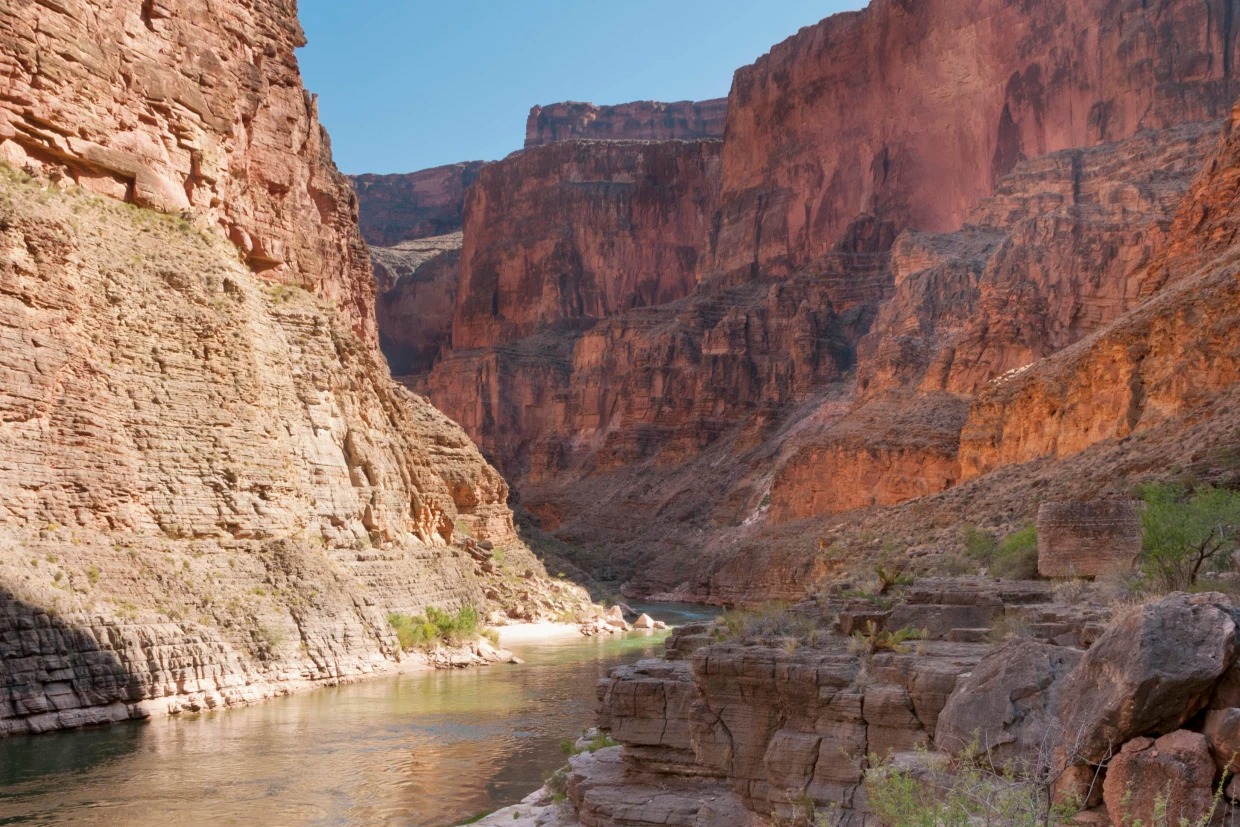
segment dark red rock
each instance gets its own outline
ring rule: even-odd
[[[485,162],[476,161],[438,167],[412,173],[387,175],[367,174],[350,176],[350,181],[357,194],[359,209],[359,221],[363,237],[371,247],[392,247],[404,241],[447,235],[462,229],[465,192],[476,180]]]

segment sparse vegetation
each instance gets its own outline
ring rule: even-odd
[[[596,732],[583,744],[579,745],[580,739],[565,738],[560,745],[560,749],[565,755],[572,756],[587,752],[592,753],[610,747],[619,746],[618,742],[614,741],[606,732]]]
[[[724,612],[713,631],[717,640],[783,645],[787,638],[816,642],[819,632],[818,625],[804,614],[791,610],[786,604],[774,602],[755,610],[731,610]]]
[[[1144,535],[1142,557],[1143,573],[1152,586],[1165,592],[1191,590],[1203,575],[1220,571],[1228,565],[1228,556],[1237,549],[1240,536],[1240,492],[1209,486],[1194,489],[1178,484],[1156,484],[1143,487],[1139,492],[1146,505],[1143,520]]]
[[[990,574],[1003,579],[1033,579],[1037,577],[1037,537],[1036,528],[1031,522],[999,541],[994,535],[976,528],[966,528],[963,537],[966,555]]]
[[[924,639],[927,635],[924,631],[907,627],[899,630],[893,631],[878,628],[874,621],[867,621],[866,630],[853,633],[849,645],[851,650],[860,654],[873,654],[883,651],[889,651],[899,654],[906,654],[912,650],[907,642]]]
[[[483,635],[478,612],[471,606],[464,606],[455,613],[429,606],[424,614],[414,616],[392,613],[388,615],[388,621],[395,631],[401,646],[405,651],[426,650],[440,645],[459,646],[474,640]]]

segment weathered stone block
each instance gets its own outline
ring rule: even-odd
[[[1140,553],[1143,536],[1141,507],[1138,502],[1129,500],[1047,502],[1040,507],[1037,518],[1038,546],[1038,570],[1042,576],[1059,578],[1092,577],[1132,571]]]

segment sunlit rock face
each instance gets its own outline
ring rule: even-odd
[[[41,731],[148,714],[226,705],[388,669],[403,658],[386,614],[465,606],[532,619],[581,602],[579,591],[550,579],[515,534],[506,483],[455,423],[392,381],[376,347],[372,277],[347,180],[336,171],[293,53],[303,40],[292,2],[70,2],[0,4],[0,290],[0,733]],[[504,566],[473,548],[474,538],[504,549]]]
[[[635,140],[646,141],[697,140],[723,137],[727,111],[727,98],[700,102],[685,101],[672,103],[645,101],[606,106],[577,102],[565,102],[533,107],[527,121],[525,147],[530,148],[556,142],[574,140]]]
[[[769,550],[770,566],[744,565],[731,549],[762,547],[769,527],[938,495],[978,474],[959,442],[976,396],[1000,378],[1080,342],[1134,311],[1169,279],[1153,266],[1166,243],[1181,199],[1201,166],[1239,89],[1232,71],[1237,50],[1226,2],[1070,2],[1048,10],[1009,0],[973,5],[877,1],[861,12],[838,15],[801,31],[737,74],[726,108],[725,138],[707,165],[702,142],[630,140],[681,134],[631,133],[618,126],[624,107],[549,106],[530,119],[531,148],[486,168],[468,198],[451,344],[413,384],[463,425],[514,482],[525,506],[565,540],[595,544],[647,590],[738,595],[724,578],[749,578],[752,594],[794,592],[819,569],[798,553]],[[441,309],[427,326],[442,329]]]
[[[354,194],[332,163],[328,138],[319,123],[315,101],[302,85],[294,50],[306,42],[292,0],[262,0],[219,7],[201,0],[184,3],[87,0],[47,3],[7,0],[0,8],[0,40],[6,91],[0,103],[0,158],[19,167],[27,163],[60,166],[73,181],[94,192],[163,210],[194,209],[236,243],[248,265],[267,280],[299,286],[336,303],[340,314],[363,340],[374,339],[371,283],[365,250],[357,231]]]
[[[963,4],[945,0],[877,0],[861,11],[833,16],[774,47],[769,54],[737,72],[729,99],[722,210],[711,248],[711,269],[737,275],[783,273],[813,266],[832,251],[859,215],[870,215],[897,228],[939,232],[958,229],[968,214],[1020,160],[1064,149],[1117,141],[1139,131],[1223,117],[1232,104],[1237,51],[1227,0],[1206,3],[1076,0],[1047,8],[1015,0]]]

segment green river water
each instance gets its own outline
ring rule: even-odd
[[[409,674],[308,692],[246,708],[118,725],[100,729],[0,740],[0,824],[172,827],[180,825],[355,825],[441,827],[516,802],[540,786],[545,772],[565,763],[558,744],[593,722],[596,682],[614,666],[659,654],[665,634],[635,633],[622,638],[574,638],[510,647],[527,662],[479,669]],[[710,616],[711,610],[668,603],[634,606],[672,624]]]

